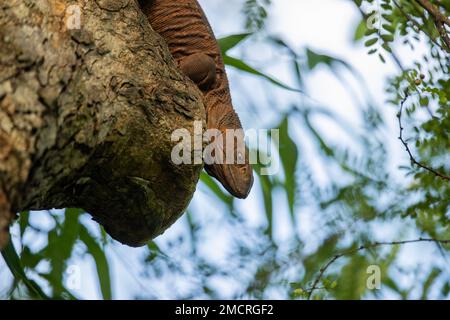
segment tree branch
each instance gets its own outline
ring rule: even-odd
[[[405,148],[409,156],[411,162],[418,166],[419,167],[428,171],[432,173],[436,176],[440,178],[445,180],[450,181],[450,176],[445,175],[428,166],[423,164],[420,162],[416,160],[411,151],[408,144],[404,139],[403,137],[403,133],[404,129],[402,123],[402,116],[404,105],[409,97],[409,90],[408,88],[405,92],[405,96],[402,100],[401,102],[399,111],[397,115],[399,127],[399,139]]]
[[[324,274],[331,265],[341,258],[345,256],[352,255],[360,251],[374,248],[384,246],[402,245],[421,242],[433,242],[439,244],[450,244],[450,239],[446,239],[442,240],[430,238],[418,238],[420,239],[398,241],[386,242],[377,242],[360,246],[360,247],[338,254],[332,257],[320,270],[318,275],[315,279],[311,288],[305,291],[308,291],[307,299],[310,300],[315,290],[322,289],[317,286],[323,277]]]
[[[436,27],[444,43],[445,43],[447,52],[450,52],[450,37],[444,25],[450,26],[450,19],[440,12],[440,10],[436,7],[428,0],[415,0],[418,4],[428,12],[434,21]]]
[[[419,23],[410,16],[396,0],[393,0],[394,4],[399,10],[405,18],[413,24],[416,28],[424,33],[430,40],[432,42],[437,46],[443,50],[446,51],[450,52],[450,48],[444,47],[431,36]]]
[[[438,21],[450,26],[450,18],[447,17],[439,11],[439,9],[434,6],[429,0],[414,0],[417,2],[426,10],[432,15],[435,21]]]
[[[41,0],[38,5],[32,0],[2,0],[2,12],[0,16],[0,240],[5,238],[4,226],[10,223],[15,212],[56,208],[82,208],[92,215],[112,237],[128,245],[137,246],[160,234],[183,213],[193,195],[202,168],[202,164],[178,165],[171,162],[171,152],[176,143],[170,138],[174,129],[185,128],[193,137],[195,120],[205,125],[205,112],[200,91],[177,68],[164,41],[154,32],[135,0]],[[80,26],[74,25],[78,17]]]

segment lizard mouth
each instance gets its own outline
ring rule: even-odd
[[[237,116],[234,112],[229,113],[221,117],[211,117],[211,110],[209,110],[209,128],[221,128],[214,133],[210,138],[214,147],[213,157],[218,153],[222,155],[218,163],[205,164],[205,170],[209,175],[217,179],[228,192],[236,198],[245,199],[249,194],[254,182],[252,168],[249,162],[249,153],[244,141],[244,134]],[[233,155],[233,162],[228,162],[227,153]],[[211,119],[220,119],[217,124],[211,123]],[[232,130],[230,137],[227,130]]]
[[[228,192],[234,196],[240,199],[245,199],[249,194],[253,184],[254,180],[251,166],[248,164],[236,165],[238,164],[224,164],[222,165],[215,164],[211,165],[206,165],[205,169],[207,173],[217,179]]]
[[[227,177],[226,179],[228,187],[224,185],[225,188],[233,195],[238,198],[243,199],[247,198],[249,194],[253,184],[253,179],[252,168],[248,165],[226,165],[224,169],[227,173]]]

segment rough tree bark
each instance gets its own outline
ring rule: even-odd
[[[154,32],[134,0],[0,0],[0,248],[7,240],[7,229],[16,211],[74,207],[85,209],[101,224],[112,237],[128,245],[137,246],[160,234],[182,214],[192,197],[202,165],[176,165],[171,162],[171,151],[176,142],[171,142],[171,133],[178,128],[186,128],[193,133],[193,123],[196,119],[204,124],[205,115],[200,93],[194,85],[178,71],[163,40]],[[68,29],[68,7],[81,9],[81,29]]]

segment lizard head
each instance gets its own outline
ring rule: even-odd
[[[217,179],[228,192],[234,196],[241,199],[246,199],[252,187],[253,183],[253,174],[252,169],[250,164],[245,163],[243,164],[219,164],[205,165],[205,169],[207,173]]]
[[[215,177],[229,193],[238,198],[243,199],[247,197],[253,185],[253,172],[249,160],[249,153],[244,140],[244,134],[238,117],[233,108],[224,114],[222,111],[215,115],[214,111],[209,110],[208,115],[208,128],[213,129],[210,141],[212,148],[211,154],[216,161],[206,162],[205,167],[206,172],[211,176]]]

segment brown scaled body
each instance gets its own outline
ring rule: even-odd
[[[228,81],[219,46],[207,19],[197,0],[140,0],[141,7],[148,18],[152,28],[164,38],[174,58],[183,72],[195,82],[202,91],[204,96],[204,104],[206,108],[208,129],[218,129],[222,134],[224,143],[226,147],[225,130],[230,129],[243,129],[238,116],[233,109]],[[239,198],[246,198],[253,184],[253,176],[252,169],[249,163],[248,150],[245,148],[245,160],[243,164],[217,164],[205,165],[206,171],[212,176],[218,179],[221,183],[230,193]],[[242,142],[243,136],[239,137],[234,149],[235,161],[238,156],[237,145]],[[227,157],[223,151],[223,160]]]

